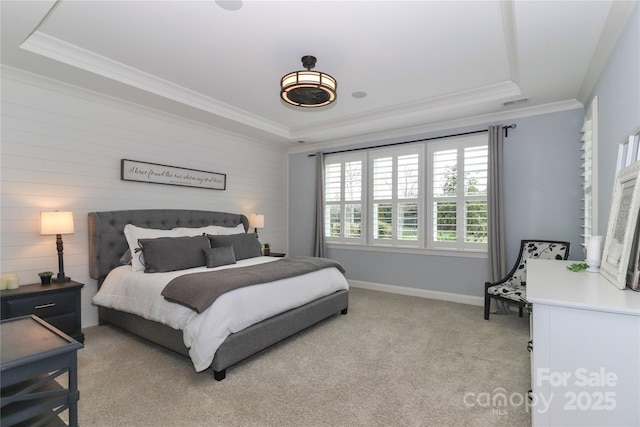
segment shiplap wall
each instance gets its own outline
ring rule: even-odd
[[[265,215],[265,228],[259,231],[260,241],[271,243],[273,251],[287,251],[287,157],[284,149],[233,135],[208,127],[12,69],[3,68],[1,85],[1,213],[0,270],[2,274],[17,273],[21,284],[38,282],[37,272],[47,270],[58,272],[55,236],[39,236],[39,216],[41,211],[52,210],[73,211],[76,233],[63,237],[65,273],[73,279],[86,284],[83,290],[83,326],[97,325],[97,310],[90,302],[97,289],[96,281],[88,276],[88,254],[87,213],[92,211],[161,208],[181,208],[243,213],[261,213]],[[120,181],[120,162],[123,158],[227,174],[227,190],[223,191]]]

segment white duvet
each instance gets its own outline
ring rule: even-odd
[[[235,264],[211,269],[204,267],[165,273],[155,273],[133,272],[130,266],[121,266],[111,271],[93,299],[94,304],[135,314],[150,320],[156,321],[183,332],[184,343],[187,348],[196,371],[200,372],[208,368],[211,364],[218,348],[229,335],[282,312],[298,307],[321,297],[343,289],[348,289],[348,284],[344,276],[335,268],[327,268],[300,276],[242,288],[223,294],[206,310],[200,314],[184,306],[166,301],[161,295],[161,291],[170,280],[184,274],[233,268],[270,262],[277,262],[280,258],[268,257],[258,257],[239,261]]]

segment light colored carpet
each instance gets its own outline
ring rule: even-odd
[[[518,318],[516,314],[492,317],[486,322],[480,307],[351,288],[349,315],[334,317],[228,370],[225,381],[215,382],[211,371],[196,373],[188,359],[109,326],[87,327],[85,348],[79,351],[79,422],[84,426],[500,426],[530,426],[530,414],[520,399],[530,387],[529,353],[525,350],[528,339],[528,318]],[[500,392],[512,398],[512,405],[492,406],[490,400]]]

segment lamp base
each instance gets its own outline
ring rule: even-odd
[[[61,277],[60,275],[57,277],[52,279],[51,282],[52,283],[63,283],[71,281],[71,278],[67,276],[62,275]]]

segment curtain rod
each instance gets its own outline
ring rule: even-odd
[[[489,131],[489,129],[479,130],[460,133],[427,138],[408,141],[385,144],[371,147],[367,147],[348,149],[323,153],[325,155],[343,153],[364,150],[387,147],[406,144],[440,139],[483,133]],[[518,126],[515,123],[508,126],[502,126],[505,132],[505,137],[508,137],[508,129],[514,129]],[[308,154],[308,157],[315,157],[315,153],[311,154]]]

